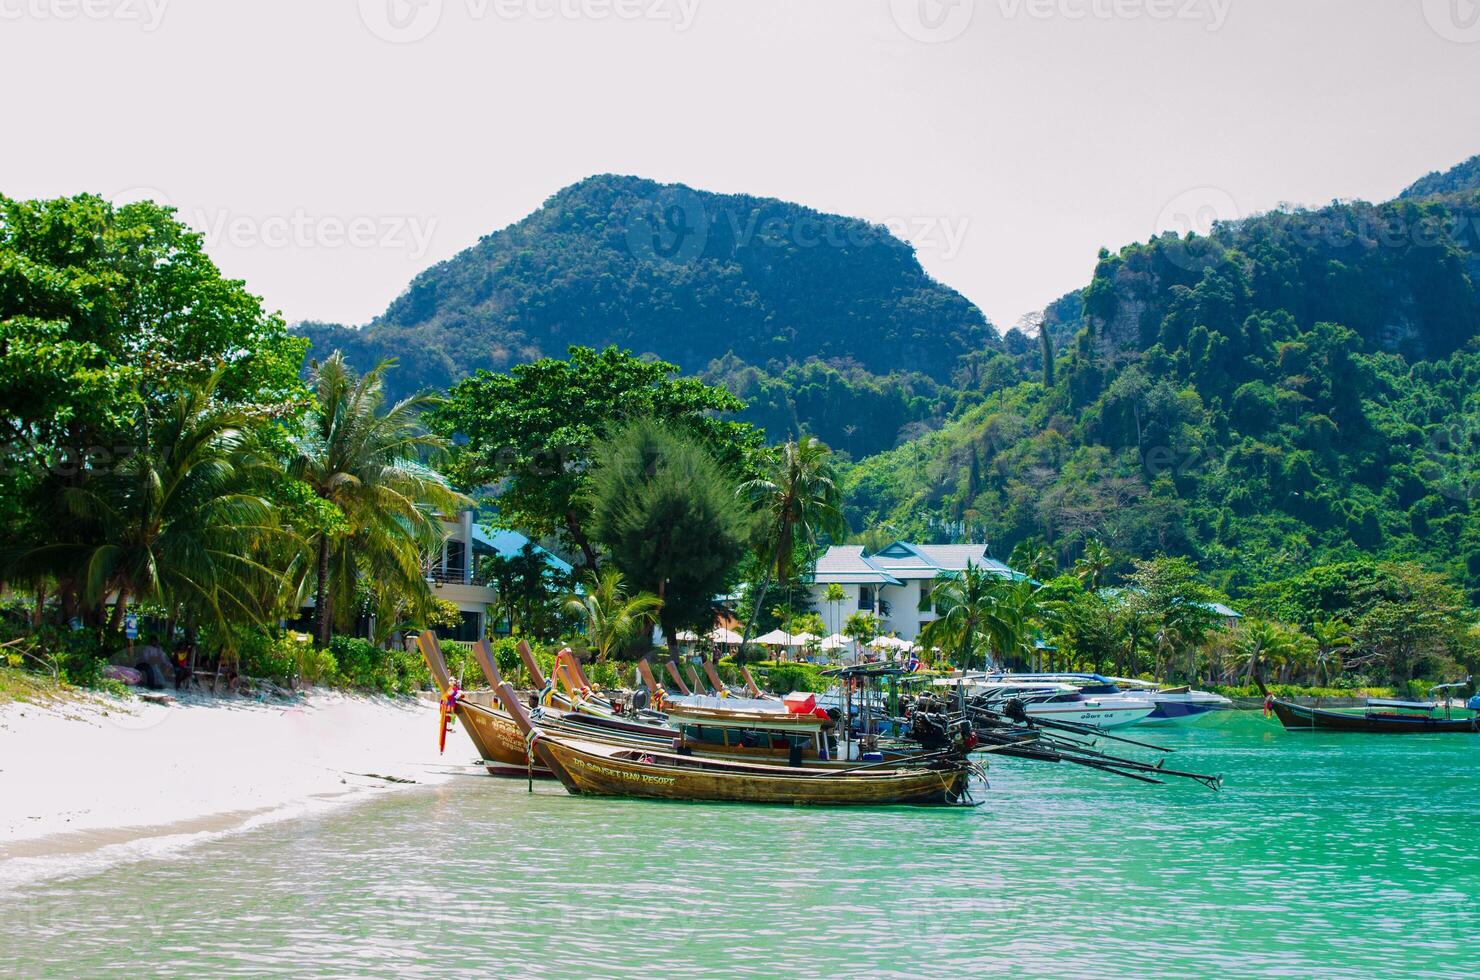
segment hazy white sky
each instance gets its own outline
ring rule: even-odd
[[[1388,198],[1418,176],[1480,152],[1480,6],[1478,0],[0,0],[0,192],[29,198],[91,191],[120,199],[165,198],[204,233],[217,262],[290,318],[362,323],[383,309],[416,272],[528,213],[560,187],[597,172],[631,173],[718,191],[768,195],[888,223],[914,240],[927,270],[972,299],[1002,328],[1088,280],[1097,252],[1201,219],[1342,197]]]

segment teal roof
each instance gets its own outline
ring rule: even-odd
[[[474,523],[473,536],[476,544],[481,545],[505,558],[512,558],[518,555],[526,545],[533,544],[528,537],[516,531],[505,529],[490,529]],[[542,556],[548,565],[563,573],[571,573],[573,566],[553,553],[536,544],[532,546],[536,553]]]

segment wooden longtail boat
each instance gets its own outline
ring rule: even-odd
[[[718,675],[714,665],[712,661],[706,659],[701,663],[711,688],[717,696],[727,696],[732,693],[729,688]]]
[[[635,797],[671,800],[865,806],[955,804],[967,801],[967,783],[972,767],[963,757],[943,752],[906,765],[895,762],[824,770],[723,760],[693,755],[614,746],[547,732],[536,728],[528,713],[516,702],[511,704],[511,713],[541,762],[574,794]],[[501,700],[510,705],[515,692],[505,683],[499,690]]]
[[[739,669],[745,684],[752,698],[770,700],[780,700],[776,696],[765,693],[757,684],[753,678],[747,666],[742,665]]]
[[[692,690],[697,694],[704,695],[718,696],[718,690],[708,690],[701,681],[699,675],[693,668],[692,664],[686,663],[685,668],[686,674]]]
[[[665,725],[647,724],[629,719],[583,714],[542,705],[531,717],[537,727],[556,734],[623,747],[633,747],[656,751],[683,751],[715,758],[820,768],[840,768],[848,764],[827,759],[826,720],[815,715],[796,715],[781,711],[758,712],[744,709],[742,700],[737,708],[683,706]],[[514,724],[507,711],[494,708],[490,697],[485,711],[474,717],[474,723],[498,728],[502,747],[524,753],[522,734],[517,748],[510,745],[507,728]],[[495,692],[505,683],[486,640],[477,642],[471,651]],[[464,693],[462,700],[476,700],[483,695]],[[501,774],[524,775],[523,770]]]
[[[1301,705],[1272,696],[1261,677],[1256,674],[1255,681],[1265,700],[1266,710],[1274,714],[1287,731],[1325,731],[1388,734],[1460,733],[1480,733],[1480,714],[1459,718],[1435,716],[1436,703],[1369,699],[1362,713],[1325,709]],[[1439,685],[1434,691],[1461,686],[1457,685]]]
[[[694,692],[689,688],[672,661],[665,662],[665,667],[669,676],[682,695],[688,696],[692,696]]]
[[[1393,734],[1450,733],[1480,733],[1480,716],[1465,718],[1439,718],[1429,715],[1390,710],[1380,704],[1370,705],[1362,714],[1306,706],[1271,698],[1265,703],[1288,731],[1330,731]]]
[[[436,635],[428,630],[418,636],[417,641],[434,680],[441,687],[444,705],[451,698],[454,712],[480,755],[480,762],[491,775],[545,778],[553,778],[553,774],[545,766],[538,765],[531,767],[524,735],[507,712],[479,700],[477,696],[458,691],[450,675]]]

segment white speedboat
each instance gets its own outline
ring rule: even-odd
[[[1011,698],[1020,701],[1029,717],[1077,724],[1106,729],[1134,724],[1149,716],[1157,707],[1149,700],[1117,693],[1088,693],[1073,681],[1045,675],[970,675],[963,677],[939,679],[936,686],[955,687],[964,684],[969,696],[984,698],[989,705],[1001,707]]]
[[[1226,697],[1210,692],[1194,690],[1189,687],[1166,688],[1152,682],[1114,678],[1114,682],[1117,687],[1137,697],[1143,697],[1155,703],[1155,710],[1143,720],[1144,724],[1179,725],[1192,724],[1207,718],[1214,712],[1231,709],[1234,703]]]

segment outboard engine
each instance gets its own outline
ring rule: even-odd
[[[1001,707],[1001,714],[1020,724],[1028,724],[1030,720],[1026,710],[1025,704],[1020,698],[1010,697],[1004,701]]]

